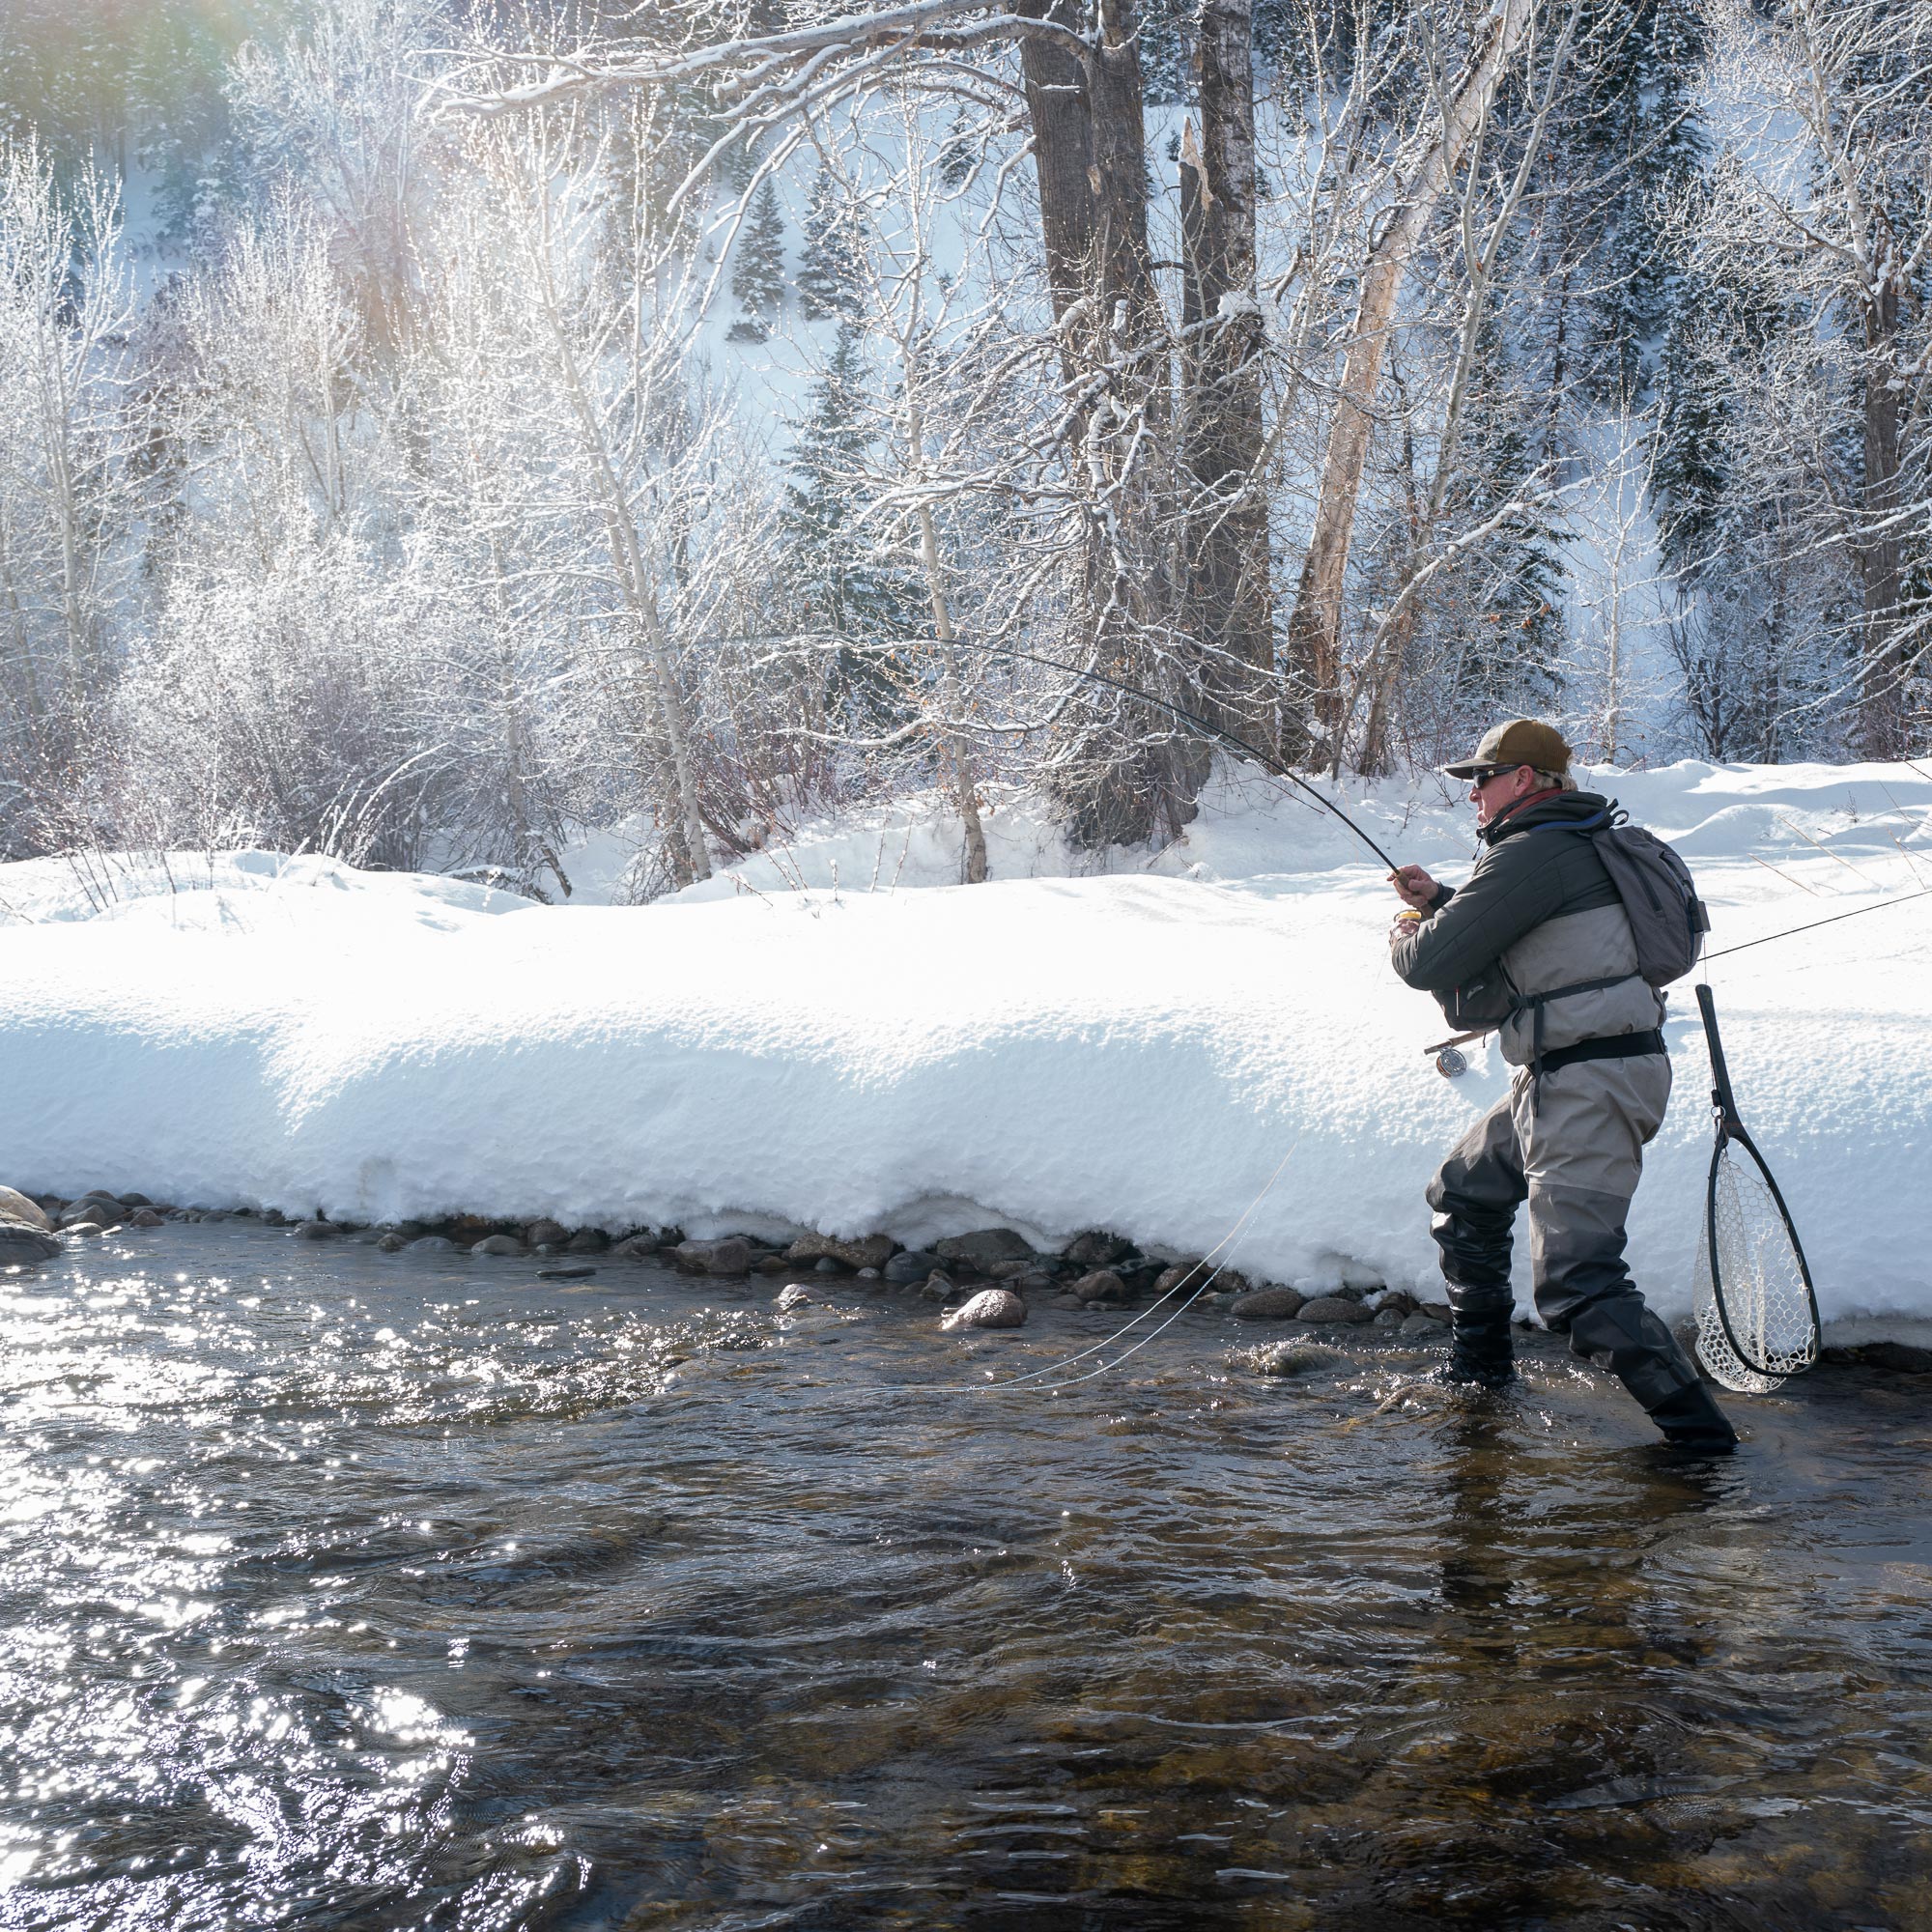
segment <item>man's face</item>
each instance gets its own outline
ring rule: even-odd
[[[1494,770],[1471,780],[1468,797],[1476,806],[1479,828],[1487,826],[1495,815],[1517,800],[1527,795],[1536,785],[1532,767],[1520,766]]]

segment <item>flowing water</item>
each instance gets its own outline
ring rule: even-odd
[[[998,1394],[982,1384],[1090,1345],[1114,1319],[1044,1309],[1020,1333],[941,1336],[929,1305],[836,1284],[834,1308],[780,1318],[773,1282],[701,1290],[650,1265],[607,1263],[584,1284],[537,1282],[534,1264],[310,1245],[245,1222],[109,1237],[34,1276],[0,1278],[5,1482],[0,1497],[0,1923],[9,1928],[888,1928],[1918,1927],[1932,1924],[1932,1588],[1927,1404],[1913,1378],[1833,1370],[1737,1409],[1749,1439],[1731,1463],[1672,1463],[1621,1395],[1539,1338],[1518,1398],[1458,1400],[1422,1381],[1427,1352],[1368,1339],[1272,1380],[1230,1359],[1254,1332],[1198,1308],[1111,1376]]]

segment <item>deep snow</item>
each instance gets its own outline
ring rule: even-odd
[[[2,1179],[36,1192],[135,1187],[156,1198],[373,1220],[469,1211],[707,1232],[888,1231],[909,1242],[1003,1222],[1046,1244],[1101,1226],[1179,1255],[1209,1250],[1247,1215],[1226,1257],[1254,1276],[1311,1286],[1358,1270],[1408,1287],[1435,1280],[1421,1190],[1442,1150],[1503,1085],[1499,1058],[1479,1048],[1464,1079],[1443,1080],[1420,1049],[1446,1031],[1433,1004],[1387,974],[1383,934],[1396,901],[1347,833],[1251,774],[1219,786],[1183,841],[1084,878],[1018,798],[995,811],[994,882],[956,887],[957,829],[928,802],[817,831],[654,907],[544,907],[459,883],[251,854],[0,867]],[[1919,1235],[1932,1157],[1932,896],[1716,960],[1710,968],[1743,1108],[1798,1214],[1828,1319],[1932,1314],[1932,1264]],[[1908,766],[1721,768],[1689,763],[1602,782],[1686,853],[1717,916],[1716,950],[1932,886],[1932,777]],[[1632,1223],[1637,1276],[1666,1312],[1686,1310],[1709,1129],[1703,1043],[1687,987],[1668,1027],[1680,1083]],[[1470,810],[1428,783],[1350,798],[1384,845],[1455,880],[1470,860]]]

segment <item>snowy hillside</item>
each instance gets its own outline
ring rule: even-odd
[[[1215,789],[1184,841],[1079,879],[1013,800],[988,885],[957,887],[957,829],[915,810],[833,826],[654,907],[546,907],[447,881],[252,854],[77,867],[49,860],[0,867],[0,952],[10,995],[0,1025],[0,1179],[30,1190],[139,1189],[156,1198],[373,1220],[467,1211],[707,1232],[889,1232],[907,1241],[1007,1223],[1047,1245],[1099,1226],[1181,1256],[1232,1237],[1229,1259],[1257,1278],[1332,1283],[1350,1262],[1406,1287],[1435,1277],[1421,1189],[1443,1148],[1502,1087],[1500,1061],[1480,1051],[1461,1081],[1440,1078],[1421,1049],[1446,1032],[1430,1002],[1394,982],[1383,962],[1391,895],[1346,832],[1253,778]],[[1932,897],[1906,898],[1932,884],[1932,779],[1908,766],[1681,766],[1604,781],[1641,819],[1678,840],[1715,910],[1713,982],[1743,1106],[1800,1216],[1828,1319],[1932,1312],[1932,1272],[1915,1227],[1932,1144]],[[1690,1000],[1680,996],[1668,1030],[1680,1084],[1633,1222],[1637,1274],[1663,1308],[1684,1309],[1708,1133],[1705,1053]],[[1458,878],[1470,854],[1468,808],[1390,786],[1359,803],[1364,822],[1399,856]],[[1870,915],[1757,947],[1762,936],[1870,906]]]

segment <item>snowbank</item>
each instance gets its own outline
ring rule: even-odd
[[[916,882],[957,876],[954,836],[936,818],[875,867],[884,823],[825,828],[691,895],[645,909],[540,907],[477,888],[250,854],[120,866],[111,896],[60,862],[0,867],[7,1007],[0,1018],[0,1179],[35,1190],[136,1187],[156,1197],[381,1220],[464,1209],[586,1223],[894,1234],[910,1242],[1000,1222],[1050,1243],[1097,1225],[1179,1255],[1230,1242],[1231,1262],[1265,1279],[1332,1284],[1350,1264],[1405,1286],[1435,1280],[1421,1190],[1441,1151],[1503,1084],[1492,1053],[1452,1083],[1419,1050],[1445,1031],[1431,1002],[1396,984],[1383,964],[1391,895],[1344,832],[1250,778],[1218,790],[1184,841],[1100,877],[1005,877],[976,889]],[[1932,1313],[1932,1269],[1918,1229],[1932,1151],[1932,896],[1717,959],[1711,968],[1743,1106],[1800,1216],[1828,1318]],[[1908,767],[1718,768],[1689,764],[1605,781],[1640,818],[1679,840],[1716,909],[1718,950],[1932,885],[1932,780]],[[1708,1136],[1705,1055],[1689,997],[1668,1028],[1681,1082],[1633,1223],[1634,1264],[1662,1307],[1685,1308]],[[1455,878],[1469,861],[1468,809],[1391,786],[1358,802],[1382,843]],[[1058,845],[1028,834],[1005,854],[1065,867]]]

